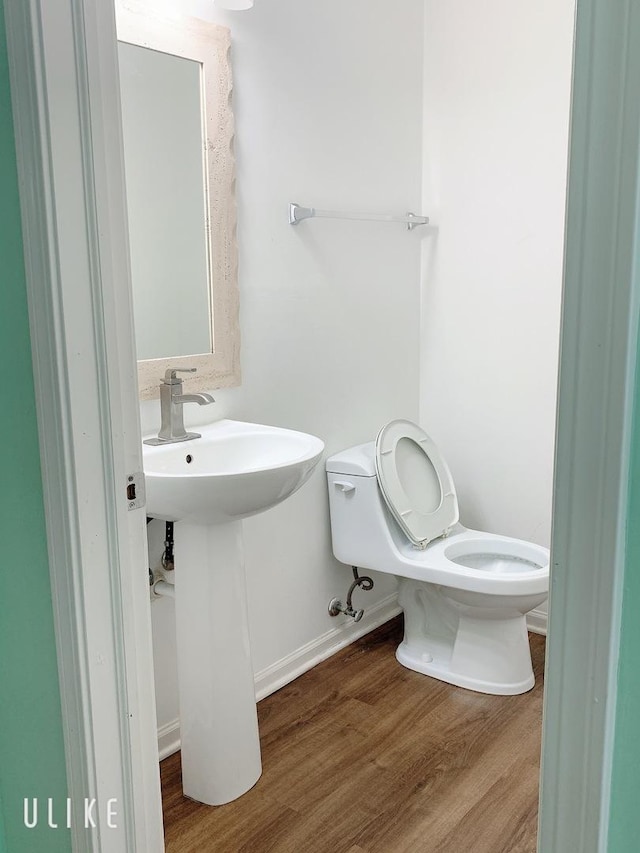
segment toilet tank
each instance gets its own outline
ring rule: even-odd
[[[375,442],[369,442],[348,449],[328,458],[326,462],[333,550],[335,557],[345,564],[379,571],[392,573],[393,562],[390,558],[394,548],[390,525],[394,523],[386,509],[378,485],[375,467]]]

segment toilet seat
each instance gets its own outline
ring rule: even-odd
[[[452,476],[444,459],[431,439],[419,426],[409,420],[394,420],[382,428],[377,436],[375,450],[375,466],[378,483],[387,507],[407,537],[415,547],[423,549],[432,541],[444,535],[458,522],[459,512],[456,492]]]

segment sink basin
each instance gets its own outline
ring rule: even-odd
[[[147,515],[167,521],[186,521],[192,524],[220,524],[245,518],[273,507],[291,495],[307,480],[317,463],[324,448],[324,443],[313,435],[286,429],[228,420],[222,420],[199,429],[201,438],[185,442],[156,446],[143,445],[147,498]]]

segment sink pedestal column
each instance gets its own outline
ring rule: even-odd
[[[261,775],[261,763],[254,681],[250,649],[241,521],[217,525],[203,526],[180,522],[175,524],[175,595],[183,787],[185,796],[206,804],[219,805],[232,801],[250,789]]]

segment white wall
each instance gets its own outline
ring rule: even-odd
[[[375,212],[421,212],[423,1],[396,0],[392,8],[382,0],[258,0],[251,13],[215,13],[209,0],[181,2],[186,11],[225,23],[232,28],[239,226],[243,386],[216,393],[215,417],[231,417],[305,430],[324,438],[328,454],[375,437],[377,429],[391,418],[418,416],[420,228],[410,234],[400,225],[319,220],[291,228],[286,221],[288,202]],[[276,678],[269,668],[291,655],[312,656],[311,646],[346,619],[330,619],[326,608],[332,596],[344,597],[352,573],[331,556],[325,473],[321,465],[310,483],[284,505],[244,522],[250,619],[255,671]],[[178,715],[171,600],[152,604],[160,727],[168,725]],[[356,604],[369,607],[394,593],[394,579],[379,575],[372,593],[356,593]],[[158,428],[159,405],[155,402],[142,404],[143,429]],[[163,524],[152,522],[152,560],[157,560]],[[211,418],[211,409],[186,408],[186,422]]]
[[[443,450],[457,484],[463,524],[550,545],[552,475],[559,329],[574,0],[445,0],[426,0],[425,34],[424,150],[425,158],[423,205],[439,224],[439,237],[426,246],[423,262],[420,403],[421,422]]]

